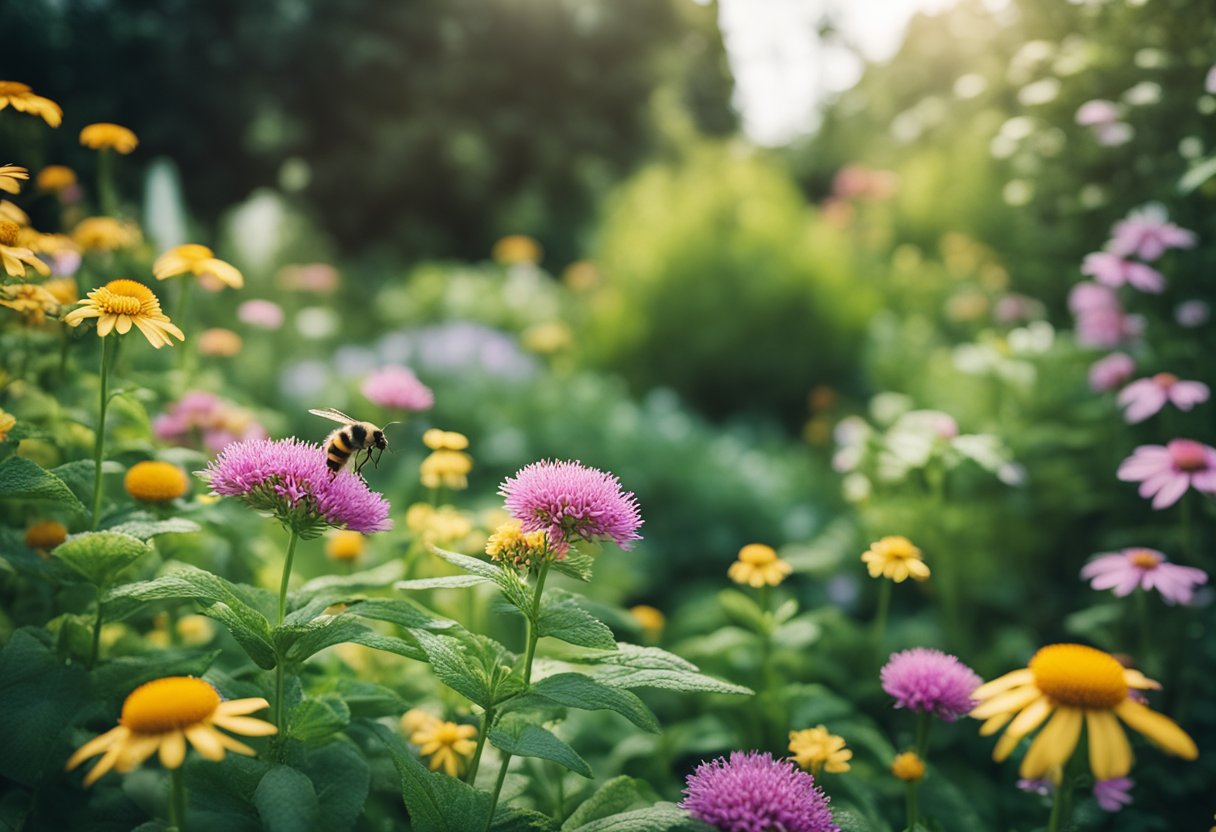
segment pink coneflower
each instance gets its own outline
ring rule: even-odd
[[[237,311],[237,316],[239,320],[251,326],[271,331],[279,329],[284,324],[285,316],[283,310],[279,305],[271,301],[263,299],[252,299],[239,304]]]
[[[790,760],[775,760],[769,753],[734,751],[728,760],[722,757],[703,763],[688,777],[681,806],[694,818],[725,832],[840,832],[833,820],[828,798],[815,784],[813,776],[800,770]]]
[[[292,439],[282,440],[251,440],[231,444],[198,475],[209,483],[214,494],[237,497],[256,510],[273,514],[281,523],[305,537],[314,537],[327,527],[348,529],[365,533],[387,530],[392,524],[388,516],[389,505],[382,495],[371,491],[362,479],[347,469],[334,477],[327,468],[325,454],[321,446]]]
[[[1135,371],[1135,362],[1128,354],[1120,352],[1115,352],[1097,361],[1090,367],[1088,376],[1090,388],[1096,392],[1104,392],[1112,390],[1118,387],[1128,380]]]
[[[1155,269],[1145,264],[1123,258],[1110,252],[1094,252],[1085,257],[1081,267],[1081,272],[1104,285],[1116,288],[1125,284],[1144,292],[1159,294],[1165,289],[1165,278]]]
[[[1120,811],[1123,807],[1132,803],[1132,798],[1129,792],[1134,786],[1134,781],[1126,777],[1104,780],[1096,780],[1093,789],[1093,793],[1098,805],[1103,811],[1111,813]]]
[[[1083,282],[1073,286],[1068,299],[1070,309],[1076,317],[1076,339],[1080,345],[1105,349],[1112,348],[1140,333],[1144,324],[1141,318],[1125,314],[1114,289],[1096,282]]]
[[[896,700],[895,707],[914,711],[934,714],[945,721],[952,722],[971,711],[976,703],[970,694],[984,682],[977,674],[955,657],[934,649],[914,648],[893,654],[881,671],[881,682],[884,691]]]
[[[1191,439],[1173,439],[1164,446],[1150,445],[1137,447],[1132,455],[1122,462],[1117,472],[1118,479],[1127,482],[1140,482],[1139,495],[1145,499],[1152,497],[1153,509],[1164,509],[1178,502],[1189,486],[1202,493],[1216,493],[1216,449]]]
[[[1098,142],[1105,146],[1116,146],[1124,143],[1132,138],[1133,132],[1131,126],[1120,120],[1119,107],[1111,101],[1098,99],[1086,102],[1078,109],[1075,118],[1078,125],[1088,127]]]
[[[544,531],[548,533],[549,544],[558,555],[563,555],[573,542],[612,539],[623,549],[631,549],[632,542],[641,538],[637,531],[642,523],[636,499],[632,492],[623,493],[618,477],[576,462],[543,460],[530,464],[502,483],[498,493],[505,498],[505,508],[515,518],[521,521],[523,532]]]
[[[1112,231],[1112,237],[1107,250],[1121,256],[1134,255],[1145,261],[1154,261],[1170,248],[1192,248],[1196,243],[1196,234],[1168,221],[1166,210],[1160,203],[1153,203],[1133,211],[1124,219],[1117,222]]]
[[[365,379],[361,389],[364,396],[373,403],[382,407],[411,412],[428,411],[434,404],[434,395],[430,388],[423,384],[410,369],[400,366],[389,366],[376,371]]]
[[[1146,591],[1156,589],[1168,604],[1190,604],[1197,587],[1207,582],[1208,575],[1200,569],[1170,563],[1160,551],[1144,548],[1129,548],[1118,552],[1101,554],[1084,566],[1080,574],[1083,579],[1090,581],[1090,587],[1098,591],[1111,589],[1117,597],[1126,597],[1138,587]]]
[[[1208,400],[1211,392],[1206,384],[1196,381],[1185,381],[1170,373],[1159,373],[1151,377],[1136,380],[1123,389],[1118,396],[1117,403],[1125,409],[1124,417],[1128,424],[1135,424],[1145,420],[1160,411],[1168,401],[1181,410],[1188,411],[1198,404]]]

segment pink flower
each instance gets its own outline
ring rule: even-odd
[[[1202,300],[1188,300],[1178,305],[1175,310],[1175,319],[1179,325],[1188,328],[1193,328],[1206,324],[1210,317],[1210,306]]]
[[[1136,380],[1122,390],[1117,399],[1118,405],[1125,408],[1124,417],[1128,424],[1136,424],[1159,412],[1168,401],[1183,411],[1189,411],[1197,404],[1208,400],[1211,392],[1206,384],[1196,381],[1184,381],[1170,373],[1159,373],[1151,377]]]
[[[1106,780],[1096,780],[1093,789],[1093,793],[1098,805],[1103,811],[1111,813],[1120,811],[1123,807],[1132,803],[1132,798],[1129,793],[1134,786],[1134,781],[1125,777]]]
[[[1132,212],[1114,226],[1108,250],[1120,256],[1135,255],[1146,261],[1156,260],[1167,250],[1173,248],[1192,248],[1196,243],[1196,235],[1168,221],[1166,209],[1158,203],[1152,203]]]
[[[728,759],[721,757],[701,764],[687,778],[681,807],[697,820],[723,832],[759,832],[763,830],[783,830],[787,832],[841,832],[833,820],[828,798],[815,783],[813,776],[800,770],[790,760],[773,758],[770,753],[733,751]]]
[[[434,395],[430,388],[421,382],[410,369],[400,366],[390,366],[381,369],[366,378],[361,389],[364,396],[370,401],[382,407],[412,412],[429,410],[434,404]]]
[[[1145,264],[1125,259],[1109,252],[1095,252],[1086,256],[1081,267],[1081,272],[1104,285],[1117,288],[1125,283],[1141,291],[1158,294],[1165,289],[1164,277],[1156,270]]]
[[[1125,353],[1115,352],[1095,362],[1090,368],[1088,377],[1090,388],[1096,392],[1104,392],[1115,389],[1129,379],[1135,370],[1135,364],[1132,358]]]
[[[1114,123],[1119,119],[1118,107],[1112,101],[1097,99],[1088,101],[1081,105],[1076,114],[1075,118],[1077,125],[1090,127],[1098,125]]]
[[[283,325],[285,317],[282,308],[277,304],[271,301],[262,299],[253,299],[241,303],[237,310],[238,319],[251,326],[268,330],[277,330]]]
[[[1143,328],[1143,321],[1140,317],[1125,314],[1114,289],[1108,286],[1092,282],[1082,282],[1073,287],[1069,296],[1069,307],[1076,317],[1076,339],[1080,345],[1105,349],[1112,348],[1140,334]]]
[[[895,708],[904,708],[917,712],[931,713],[948,722],[952,722],[973,709],[976,704],[971,695],[982,683],[982,678],[955,657],[934,649],[914,648],[893,654],[881,671],[881,683],[884,691],[896,700]]]
[[[1084,566],[1080,574],[1094,590],[1111,589],[1117,597],[1126,597],[1138,587],[1146,591],[1156,589],[1166,603],[1187,605],[1192,601],[1195,588],[1207,582],[1209,576],[1200,569],[1170,563],[1160,551],[1144,548],[1129,548],[1118,552],[1101,554]]]
[[[564,555],[573,542],[612,539],[623,549],[630,549],[633,541],[642,539],[637,532],[642,523],[636,499],[632,492],[623,492],[618,478],[611,474],[583,465],[579,462],[542,460],[526,466],[501,484],[499,494],[505,498],[505,509],[516,519],[521,521],[523,532],[546,531],[550,545],[559,556]]]
[[[1176,503],[1189,487],[1204,493],[1216,493],[1216,449],[1193,440],[1180,438],[1172,440],[1165,446],[1153,445],[1139,446],[1119,467],[1117,475],[1122,482],[1140,482],[1139,495],[1145,499],[1152,497],[1153,509],[1164,509]]]

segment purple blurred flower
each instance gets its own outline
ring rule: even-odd
[[[62,251],[51,256],[50,263],[53,277],[71,277],[77,272],[82,262],[82,257],[80,253],[75,251]]]
[[[1126,315],[1114,289],[1095,282],[1082,282],[1073,287],[1069,296],[1069,307],[1076,317],[1076,339],[1080,345],[1108,349],[1117,346],[1129,338],[1139,334],[1144,322],[1137,316]]]
[[[1132,798],[1129,793],[1134,786],[1134,781],[1126,777],[1105,780],[1096,780],[1093,789],[1093,793],[1098,805],[1103,811],[1112,813],[1120,811],[1123,807],[1132,803]]]
[[[1095,362],[1090,368],[1088,377],[1090,388],[1096,392],[1104,392],[1112,390],[1124,383],[1135,372],[1135,364],[1132,358],[1125,353],[1115,352]]]
[[[1209,576],[1200,569],[1170,563],[1160,551],[1144,548],[1129,548],[1118,552],[1101,554],[1084,566],[1080,574],[1094,590],[1111,589],[1117,597],[1126,597],[1138,587],[1148,591],[1156,588],[1167,604],[1191,604],[1195,588],[1207,582]]]
[[[271,513],[284,525],[307,537],[317,536],[325,527],[343,528],[366,533],[390,529],[392,524],[388,516],[389,506],[383,496],[370,490],[362,479],[347,469],[333,476],[326,466],[325,454],[321,446],[292,439],[282,440],[253,440],[231,444],[199,474],[217,495],[237,497],[256,510]]]
[[[277,304],[271,301],[263,299],[253,299],[241,303],[237,310],[237,316],[239,320],[251,326],[267,330],[277,330],[283,325],[285,317],[282,308]]]
[[[166,411],[153,420],[153,433],[159,440],[183,447],[200,447],[210,453],[217,453],[233,441],[266,438],[267,434],[262,425],[256,421],[252,412],[206,391],[195,390],[185,393],[180,400],[169,405]]]
[[[1050,778],[1032,779],[1023,778],[1018,780],[1016,785],[1019,790],[1029,793],[1045,796],[1051,795],[1055,789],[1055,785]]]
[[[1157,259],[1170,248],[1192,248],[1196,243],[1196,234],[1169,222],[1165,208],[1160,203],[1152,203],[1132,212],[1114,226],[1108,250],[1120,256],[1137,255],[1141,260],[1152,261]]]
[[[1108,100],[1097,99],[1086,102],[1078,109],[1075,118],[1077,124],[1089,128],[1097,141],[1104,146],[1116,146],[1124,143],[1132,137],[1132,127],[1120,120],[1119,106]]]
[[[1000,324],[1011,324],[1023,321],[1040,320],[1045,316],[1044,306],[1041,302],[1028,296],[1015,293],[1010,293],[1001,297],[994,306],[993,317]]]
[[[1086,256],[1081,267],[1081,272],[1102,284],[1116,288],[1125,284],[1144,292],[1158,294],[1165,289],[1165,281],[1160,272],[1145,264],[1125,259],[1111,252],[1095,252]]]
[[[1122,462],[1117,473],[1118,479],[1127,482],[1140,482],[1139,495],[1146,499],[1152,497],[1153,508],[1159,510],[1169,507],[1179,500],[1189,487],[1204,493],[1216,493],[1216,449],[1193,440],[1180,438],[1169,441],[1166,446],[1150,445],[1137,447],[1132,455]]]
[[[770,753],[734,751],[728,760],[722,757],[701,764],[688,778],[681,807],[694,818],[725,832],[839,832],[839,828],[833,821],[828,798],[815,784],[813,776],[800,770],[790,760],[774,760]]]
[[[881,671],[881,682],[884,691],[896,700],[895,707],[934,714],[949,723],[974,709],[975,703],[971,696],[972,692],[982,684],[982,679],[968,667],[953,656],[934,649],[915,648],[893,654]]]
[[[636,499],[632,492],[622,492],[618,477],[576,462],[543,460],[530,464],[502,483],[498,493],[504,497],[507,511],[520,521],[524,532],[543,530],[547,532],[550,546],[561,557],[577,539],[589,541],[611,538],[623,549],[630,549],[633,541],[642,539],[637,532],[642,523]]]
[[[1130,424],[1136,424],[1159,412],[1167,402],[1184,411],[1189,411],[1197,404],[1207,401],[1211,392],[1206,384],[1196,381],[1185,381],[1170,373],[1159,373],[1151,377],[1135,380],[1118,394],[1117,403],[1125,409],[1124,418]]]
[[[373,403],[382,407],[413,412],[429,410],[434,405],[434,395],[430,388],[421,382],[410,369],[400,366],[387,366],[366,377],[361,389],[364,396]]]
[[[1188,300],[1178,305],[1175,310],[1175,319],[1179,325],[1188,328],[1194,328],[1202,325],[1210,319],[1210,306],[1202,300]]]

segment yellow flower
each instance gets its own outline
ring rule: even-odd
[[[421,731],[428,731],[441,724],[442,720],[428,711],[421,708],[413,708],[401,716],[400,721],[403,732],[408,738]]]
[[[562,275],[562,280],[573,292],[587,292],[597,287],[600,282],[600,273],[596,266],[590,261],[583,260],[574,262],[567,266]]]
[[[61,165],[48,165],[40,170],[35,180],[36,186],[40,191],[59,192],[77,184],[77,178],[75,173],[71,168]]]
[[[426,503],[415,503],[408,508],[406,515],[406,524],[408,529],[416,535],[427,545],[450,545],[468,536],[473,530],[472,522],[461,512],[453,506],[447,505],[436,508]]]
[[[184,342],[186,336],[162,312],[157,298],[145,285],[132,280],[121,279],[107,283],[104,287],[88,292],[88,299],[80,302],[82,306],[66,315],[64,322],[74,327],[87,318],[99,318],[97,329],[99,336],[104,337],[116,330],[120,335],[128,333],[133,325],[139,329],[154,348],[172,344],[169,334]]]
[[[533,265],[540,262],[542,254],[541,246],[536,240],[528,236],[516,234],[503,237],[494,244],[492,255],[494,260],[505,265]]]
[[[471,725],[436,720],[433,724],[425,725],[411,734],[410,743],[419,746],[419,755],[430,756],[429,767],[433,771],[442,768],[447,775],[453,777],[458,775],[463,759],[470,759],[475,752],[477,729]]]
[[[886,536],[875,543],[860,558],[866,563],[871,577],[885,577],[897,583],[903,582],[910,576],[916,580],[923,581],[930,577],[930,570],[923,561],[921,551],[904,536]]]
[[[16,425],[17,419],[11,414],[0,408],[0,441],[4,441],[7,437],[8,432]]]
[[[20,227],[18,235],[18,244],[29,249],[35,253],[52,255],[70,251],[77,251],[78,247],[72,239],[65,234],[51,233],[42,233],[28,226]]]
[[[364,535],[359,532],[347,530],[338,530],[333,532],[327,537],[325,549],[327,555],[332,559],[340,561],[352,561],[358,558],[364,551],[365,541]]]
[[[0,81],[0,111],[11,105],[14,110],[27,113],[34,116],[41,117],[50,127],[58,127],[62,120],[62,110],[58,104],[47,98],[34,94],[29,86],[23,83],[11,81]]]
[[[1008,673],[978,688],[971,696],[980,703],[970,715],[985,721],[980,730],[981,735],[990,736],[1009,724],[992,753],[995,761],[1004,761],[1025,736],[1047,722],[1030,746],[1020,766],[1020,777],[1038,780],[1070,759],[1079,741],[1083,723],[1088,737],[1088,755],[1092,774],[1098,781],[1122,777],[1129,774],[1133,760],[1132,750],[1119,719],[1148,738],[1163,751],[1192,761],[1199,754],[1195,743],[1175,722],[1132,699],[1130,689],[1156,689],[1161,686],[1135,669],[1124,668],[1111,654],[1080,644],[1056,644],[1041,648],[1030,660],[1028,667]]]
[[[38,552],[50,552],[67,538],[67,529],[63,524],[56,521],[44,520],[31,525],[27,530],[25,536],[25,542],[28,547]]]
[[[469,440],[464,434],[432,428],[424,432],[422,439],[425,446],[433,450],[464,450],[468,448]]]
[[[177,620],[176,627],[178,633],[184,643],[190,645],[201,645],[209,643],[215,635],[215,623],[209,618],[199,614],[188,614]]]
[[[157,280],[163,280],[176,276],[189,273],[199,277],[210,274],[231,288],[240,289],[244,284],[242,273],[226,261],[215,258],[211,248],[198,244],[185,244],[174,248],[162,254],[153,264],[153,273]]]
[[[44,323],[47,312],[56,313],[61,305],[57,298],[42,286],[27,283],[0,287],[0,305],[24,314],[26,323],[33,325],[38,325]]]
[[[109,217],[100,216],[83,219],[73,230],[72,237],[76,244],[85,250],[111,251],[136,245],[140,239],[140,232],[134,225]]]
[[[426,431],[422,438],[425,445],[434,451],[420,464],[420,478],[423,485],[428,488],[447,487],[454,490],[461,490],[467,488],[467,475],[473,467],[473,459],[464,451],[470,443],[464,434],[432,428]]]
[[[739,551],[738,560],[730,565],[728,572],[729,578],[736,583],[749,585],[756,588],[764,586],[778,586],[793,570],[787,562],[780,560],[772,547],[762,544],[748,544]]]
[[[200,333],[198,339],[198,347],[200,354],[213,357],[233,357],[239,354],[243,347],[243,340],[239,334],[231,330],[223,328],[209,328]]]
[[[10,277],[25,278],[27,266],[32,267],[40,274],[45,277],[50,275],[50,267],[40,259],[28,248],[18,246],[21,226],[12,220],[5,218],[0,218],[0,258],[7,273]]]
[[[831,734],[823,724],[813,728],[789,732],[789,743],[790,759],[794,760],[801,768],[810,770],[816,776],[822,771],[830,773],[843,773],[850,769],[849,761],[854,753],[845,746],[845,741],[841,736]]]
[[[521,520],[511,519],[498,526],[487,541],[484,552],[493,559],[509,563],[519,567],[531,566],[535,561],[543,557],[548,552],[547,539],[544,531],[523,532]]]
[[[923,779],[925,772],[925,766],[923,762],[915,752],[905,752],[896,755],[891,766],[891,772],[897,779],[908,782],[914,782]]]
[[[12,202],[6,199],[0,200],[0,219],[6,219],[15,223],[20,227],[28,226],[30,222],[29,216],[20,208]]]
[[[85,777],[83,785],[88,786],[112,769],[124,773],[131,772],[157,751],[162,765],[171,769],[178,769],[185,760],[187,740],[204,759],[222,761],[226,749],[249,756],[257,753],[251,748],[216,729],[221,728],[245,736],[266,736],[278,733],[275,726],[247,715],[269,706],[264,697],[223,701],[214,687],[202,679],[178,676],[158,679],[136,688],[125,700],[118,726],[88,742],[76,751],[68,761],[66,770],[72,770],[87,759],[102,754],[102,758]]]
[[[655,607],[647,605],[635,605],[628,610],[630,614],[643,630],[649,635],[656,636],[665,628],[665,615]]]
[[[42,286],[50,294],[62,305],[71,305],[79,302],[78,287],[74,278],[68,277],[60,277],[46,281]]]
[[[19,180],[29,180],[29,170],[19,165],[0,165],[0,190],[4,191],[11,194],[19,194],[21,187]]]
[[[566,349],[573,344],[574,336],[569,326],[560,321],[551,321],[536,324],[525,330],[521,336],[521,343],[524,348],[532,352],[543,355],[554,354]]]
[[[81,144],[94,150],[111,149],[123,155],[130,154],[138,146],[138,140],[134,132],[127,128],[116,124],[103,122],[88,125],[81,130],[80,137]]]
[[[128,494],[138,500],[149,502],[167,502],[179,498],[187,492],[189,483],[186,473],[180,468],[170,463],[161,461],[141,461],[132,466],[126,473],[124,479],[124,487]]]

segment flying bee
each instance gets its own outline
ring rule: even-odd
[[[326,458],[327,466],[333,475],[337,475],[353,455],[355,459],[354,473],[359,474],[369,460],[377,467],[383,452],[389,449],[383,430],[370,422],[357,420],[333,408],[310,409],[310,413],[342,424],[343,426],[332,431],[325,440]],[[361,451],[366,455],[360,461],[359,456]]]

